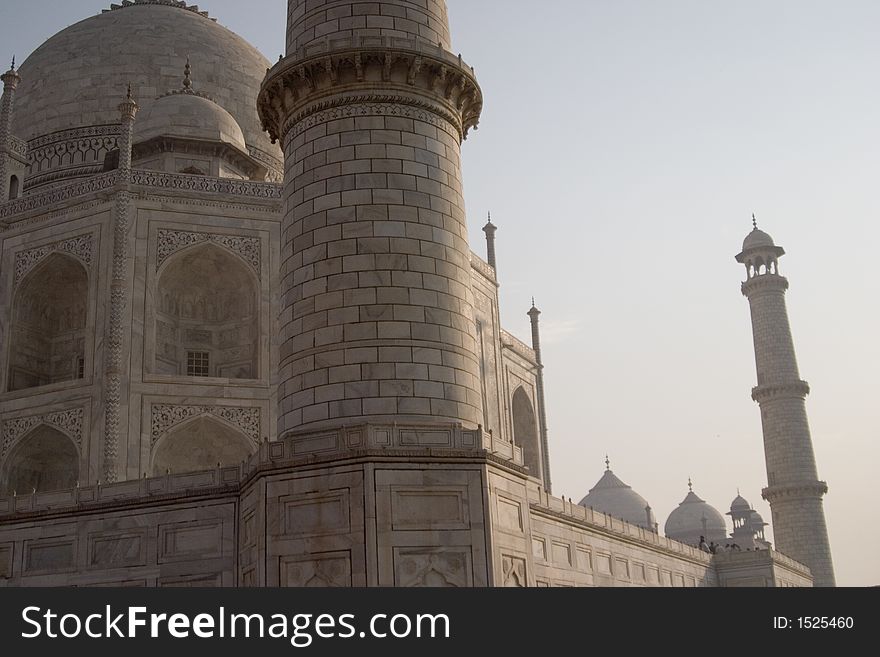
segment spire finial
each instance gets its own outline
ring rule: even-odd
[[[605,458],[606,470],[609,471],[610,471],[610,460],[608,455],[607,453]]]
[[[15,55],[13,55],[11,65],[11,69],[9,69],[15,71]]]
[[[127,86],[127,90],[126,99],[129,100],[129,101],[133,99],[132,92],[132,86],[130,81]]]
[[[738,488],[737,486],[737,496],[740,496],[741,495],[740,490],[739,486]]]
[[[531,300],[532,306],[533,307],[535,307],[535,299],[533,296]]]
[[[757,230],[757,221],[755,213],[752,213],[752,217],[753,229],[756,230]]]
[[[689,491],[692,492],[693,490],[693,485],[692,480],[689,476],[688,483]]]
[[[185,65],[184,72],[183,86],[185,91],[192,91],[191,64],[189,56],[187,56]]]

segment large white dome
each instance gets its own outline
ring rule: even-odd
[[[655,531],[655,520],[647,501],[629,486],[620,480],[609,468],[579,504],[624,520],[632,524],[643,527],[651,531]]]
[[[202,13],[172,0],[134,0],[133,4],[120,6],[72,25],[49,39],[29,56],[20,69],[22,80],[16,98],[13,134],[26,140],[58,131],[89,126],[116,124],[119,120],[118,106],[129,82],[142,113],[147,113],[157,97],[179,87],[182,64],[188,56],[198,74],[198,88],[233,116],[241,129],[248,147],[259,151],[271,160],[272,165],[279,167],[282,159],[280,148],[272,143],[262,128],[256,109],[256,98],[269,63],[256,49],[240,37]]]

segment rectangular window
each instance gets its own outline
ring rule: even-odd
[[[187,351],[187,375],[192,376],[209,377],[209,352],[205,351]]]

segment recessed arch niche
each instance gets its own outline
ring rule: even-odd
[[[532,403],[524,388],[520,386],[514,393],[512,400],[512,410],[514,434],[514,442],[522,448],[524,463],[529,469],[533,477],[542,478],[541,460],[536,417]]]
[[[7,493],[30,494],[34,490],[41,492],[74,488],[79,480],[80,466],[80,459],[77,447],[71,439],[61,431],[44,424],[40,424],[32,430],[13,448],[8,457],[3,472],[4,487]]]
[[[172,256],[160,269],[156,287],[155,306],[155,356],[152,369],[155,373],[185,376],[204,376],[237,379],[259,379],[259,286],[254,272],[242,259],[221,246],[208,242],[184,249]],[[200,368],[193,370],[194,353]]]
[[[172,429],[159,440],[154,448],[152,460],[152,472],[154,476],[162,475],[169,471],[176,473],[200,471],[215,468],[219,462],[223,465],[233,465],[247,459],[254,450],[252,442],[240,432],[225,424],[206,415],[202,415],[181,424]]]
[[[15,294],[12,312],[9,379],[8,390],[19,390],[82,378],[86,370],[85,346],[89,284],[87,270],[75,257],[59,252],[49,255],[24,277]]]

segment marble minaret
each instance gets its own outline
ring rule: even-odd
[[[479,119],[483,99],[472,69],[451,53],[447,10],[444,0],[357,2],[289,0],[287,54],[267,74],[258,102],[262,122],[272,138],[281,141],[285,157],[282,245],[281,354],[279,372],[279,439],[296,430],[315,430],[359,422],[438,422],[475,428],[482,418],[479,372],[470,282],[470,254],[462,195],[460,144]]]
[[[742,292],[750,303],[758,383],[751,395],[760,406],[768,481],[762,495],[771,506],[775,542],[779,551],[809,566],[816,586],[835,586],[835,581],[822,499],[827,490],[827,483],[819,481],[805,406],[805,398],[809,391],[808,383],[800,379],[785,302],[788,280],[779,274],[778,259],[785,251],[775,245],[771,237],[756,227],[745,239],[742,252],[735,258],[747,268],[747,279],[742,285]]]

